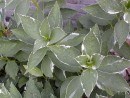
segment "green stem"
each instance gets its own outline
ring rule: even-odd
[[[35,0],[31,0],[35,6],[36,6],[37,10],[41,10],[41,9]]]

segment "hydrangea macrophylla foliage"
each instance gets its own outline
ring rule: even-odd
[[[82,9],[85,14],[74,21],[73,16],[78,12],[69,8],[65,8],[65,4],[66,4],[64,0],[20,0],[1,0],[0,5],[1,10],[0,25],[0,83],[0,98],[87,98],[129,98],[130,87],[126,80],[123,77],[121,73],[124,69],[130,67],[130,47],[128,43],[129,29],[130,17],[130,0],[96,0],[97,4],[90,5],[86,6]],[[13,9],[12,15],[10,18],[8,25],[5,22],[4,16],[6,11]],[[110,54],[112,49],[116,54]]]

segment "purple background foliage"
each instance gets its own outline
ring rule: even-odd
[[[86,12],[85,12],[81,9],[87,5],[95,4],[96,2],[96,0],[65,0],[66,2],[66,6],[65,4],[64,8],[69,8],[77,11],[78,13],[72,17],[73,20],[77,20],[80,16],[84,15]]]
[[[82,8],[86,5],[95,4],[96,2],[96,0],[65,0],[66,2],[66,3],[65,7],[73,9],[79,11],[81,11],[81,7]]]

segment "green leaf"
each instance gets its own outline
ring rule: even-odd
[[[31,71],[31,70],[39,64],[45,55],[47,51],[47,48],[42,48],[40,49],[34,53],[31,53],[29,57],[27,65],[28,67],[27,72]]]
[[[40,27],[40,34],[45,40],[49,40],[51,33],[50,25],[48,19],[49,18],[45,18],[42,23]]]
[[[8,61],[5,68],[6,73],[13,79],[15,80],[16,77],[19,69],[18,66],[15,61]]]
[[[76,46],[80,44],[83,40],[84,36],[84,34],[74,33],[72,33],[66,37],[61,41],[57,44],[63,45]]]
[[[101,54],[104,55],[108,55],[109,50],[113,48],[114,44],[114,40],[113,31],[114,33],[113,29],[109,29],[107,30],[103,33],[101,38],[102,40],[102,45]]]
[[[66,36],[66,34],[61,28],[57,27],[53,29],[51,34],[49,44],[51,44],[55,43],[59,41],[64,37]]]
[[[80,79],[80,75],[79,77],[77,76],[78,77],[73,77],[69,78],[64,82],[63,83],[60,90],[60,95],[61,93],[60,98],[80,98],[82,96],[83,92],[83,90],[81,86]]]
[[[5,52],[3,55],[7,57],[12,57],[18,52],[21,50],[24,51],[31,51],[32,49],[32,45],[28,44],[25,43],[17,40],[13,41],[9,41],[16,44],[15,47],[14,47],[10,50]],[[13,45],[13,44],[12,43],[12,45]],[[11,47],[11,46],[10,45],[10,47]],[[9,47],[9,49],[10,49],[10,48]],[[6,49],[5,48],[5,50],[6,50]],[[10,53],[10,51],[11,51],[11,52]]]
[[[35,11],[32,9],[32,12],[34,12],[32,16],[34,18],[40,21],[44,20],[45,17],[44,17],[44,10],[35,10]],[[40,2],[41,3],[41,2]],[[41,5],[42,5],[42,4]]]
[[[21,62],[27,61],[29,56],[30,52],[26,51],[22,51],[18,52],[15,56],[15,58]]]
[[[55,57],[57,56],[53,54],[55,53],[49,52],[47,54],[55,65],[56,66],[61,69],[66,71],[73,72],[78,72],[82,69],[81,68],[80,66],[74,66],[67,64],[66,64],[63,62],[57,59],[59,58]]]
[[[98,74],[96,70],[88,70],[88,69],[84,71],[81,75],[81,83],[83,90],[84,88],[84,93],[85,93],[87,97],[89,97],[95,86],[98,79]]]
[[[33,39],[28,35],[27,34],[24,30],[20,29],[15,29],[11,30],[14,35],[21,41],[21,40],[26,43],[33,44],[34,43],[34,39]]]
[[[130,59],[130,47],[126,42],[122,45],[123,46],[119,48],[118,44],[116,43],[115,47],[114,45],[114,50],[122,57],[127,58],[125,59]]]
[[[47,81],[45,82],[45,86],[41,93],[42,98],[50,98],[53,93],[54,95],[54,92],[52,88],[50,83]]]
[[[127,37],[129,33],[129,25],[125,22],[122,20],[118,22],[117,22],[114,28],[114,31],[116,35],[117,40],[119,44],[119,47],[121,47],[126,40]]]
[[[123,92],[124,93],[119,93],[115,94],[112,98],[125,98],[125,93]],[[128,96],[127,98],[129,98]]]
[[[66,92],[67,87],[71,81],[76,77],[73,76],[68,78],[62,83],[60,90],[60,98],[65,98]]]
[[[103,56],[99,54],[94,54],[90,57],[87,55],[81,55],[77,57],[76,56],[76,60],[82,67],[87,68],[91,66],[93,70],[94,69],[97,69],[100,65],[104,57],[105,56]]]
[[[25,42],[18,41],[14,41],[18,44],[15,46],[16,47],[12,49],[11,52],[7,53],[7,57],[9,54],[9,56],[13,56],[21,50],[21,51],[25,51],[28,52],[32,51],[32,47],[33,49],[32,45],[24,43]]]
[[[11,98],[11,96],[8,90],[5,88],[4,83],[3,83],[1,84],[0,85],[0,90],[1,90],[0,94],[0,98]]]
[[[22,98],[22,96],[15,86],[14,85],[12,82],[10,85],[10,93],[12,98]]]
[[[64,28],[63,28],[66,33],[69,33],[74,32],[74,25],[72,24],[72,20],[66,20],[68,21],[64,26]]]
[[[81,16],[79,19],[79,21],[83,26],[84,27],[87,29],[88,29],[94,26],[94,24],[91,20],[89,15],[87,14],[88,15]]]
[[[104,56],[103,55],[95,53],[95,54],[92,55],[92,59],[94,63],[94,66],[96,69],[100,67],[101,65],[102,60],[103,62]]]
[[[41,96],[40,92],[36,86],[35,81],[33,79],[29,79],[29,80],[26,85],[26,89],[25,93],[24,98],[41,98]]]
[[[110,14],[116,14],[122,11],[123,10],[123,6],[121,5],[120,0],[97,0],[97,2],[103,10]]]
[[[110,24],[110,20],[106,20],[96,17],[95,17],[88,13],[89,16],[91,21],[94,23],[99,24],[97,25],[105,26]]]
[[[129,94],[126,92],[125,97],[126,98],[130,98]]]
[[[121,58],[117,56],[107,55],[109,56],[104,57],[104,58],[101,63],[101,66],[99,68],[104,66],[104,67],[108,65],[106,64],[111,64],[115,62],[116,61],[120,60]]]
[[[51,28],[52,29],[56,27],[61,27],[61,29],[63,25],[62,18],[60,10],[60,8],[57,2],[54,4],[54,6],[51,10],[48,16],[49,23]]]
[[[0,40],[0,54],[2,55],[3,54],[7,54],[5,53],[12,51],[10,50],[14,49],[14,47],[18,44],[16,42],[8,41],[6,41]]]
[[[108,20],[112,20],[116,17],[113,15],[111,15],[107,13],[102,9],[101,8],[98,4],[94,4],[96,5],[91,5],[87,6],[84,8],[82,9],[87,12],[93,16],[98,18],[101,19]]]
[[[18,82],[18,87],[20,88],[25,85],[28,80],[28,78],[23,76],[23,77],[20,78]]]
[[[6,61],[0,59],[0,70],[3,68],[6,63]]]
[[[104,62],[107,64],[101,66],[99,69],[100,70],[104,72],[112,73],[115,72],[119,72],[123,70],[128,67],[129,67],[130,61],[129,61],[125,59],[119,59],[121,60],[117,60],[113,62],[108,62],[110,63]],[[106,60],[108,61],[112,60],[108,57],[109,58],[105,58],[105,62]],[[111,57],[113,58],[112,55]],[[115,58],[116,58],[116,57],[115,56]]]
[[[61,8],[61,13],[63,17],[63,19],[67,19],[70,18],[75,15],[77,11],[76,11],[72,9],[66,8]]]
[[[83,41],[82,48],[83,54],[85,52],[87,54],[91,56],[92,54],[96,53],[100,53],[100,47],[101,49],[100,41],[97,36],[97,33],[95,33],[99,31],[95,31],[94,33],[94,29],[96,26],[92,28],[90,32],[86,35]]]
[[[30,74],[34,76],[39,77],[43,76],[43,75],[42,71],[37,67],[35,67],[30,71],[29,72]],[[23,65],[25,69],[28,69],[28,66],[24,65]]]
[[[107,98],[107,97],[99,95],[96,94],[96,98]]]
[[[53,78],[51,77],[53,77],[53,73],[54,65],[52,61],[49,59],[51,58],[49,58],[46,56],[45,56],[42,61],[41,68],[41,69],[45,76]]]
[[[123,17],[125,22],[128,23],[130,23],[130,17],[129,19],[130,15],[130,11],[126,12],[125,12]]]
[[[33,54],[34,53],[38,50],[47,46],[47,42],[43,39],[41,38],[36,40],[35,41],[33,50]]]
[[[40,28],[40,22],[37,20],[31,17],[23,15],[19,15],[20,20],[21,18],[21,23],[25,32],[31,37],[34,39],[39,39],[40,37],[39,26]]]
[[[6,0],[5,7],[6,10],[15,9],[15,7],[23,0]]]
[[[88,58],[87,55],[82,55],[78,56],[75,58],[76,60],[81,66],[86,68],[87,66],[87,62]]]
[[[60,69],[56,67],[54,69],[54,74],[57,79],[61,81],[65,81],[66,77],[65,71]]]
[[[18,15],[18,14],[25,15],[27,14],[30,6],[30,4],[29,0],[23,0],[25,1],[22,0],[16,7],[15,9],[14,16],[18,26],[20,23],[20,19]]]
[[[98,85],[99,85],[101,89],[101,86],[103,90],[104,88],[107,92],[108,93],[111,95],[113,95],[113,91],[116,92],[125,92],[130,91],[130,88],[126,81],[121,75],[117,74],[112,74],[106,73],[99,71],[98,70],[99,77],[98,81]]]
[[[59,60],[64,63],[68,65],[75,66],[79,67],[78,66],[80,65],[76,62],[75,57],[78,57],[76,56],[80,55],[80,51],[73,47],[67,46],[61,46],[55,45],[57,46],[50,46],[49,49],[55,54],[58,59]]]
[[[4,8],[5,6],[5,1],[4,0],[0,0],[0,8]]]

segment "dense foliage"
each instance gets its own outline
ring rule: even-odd
[[[129,93],[130,89],[129,85],[122,75],[121,71],[130,66],[130,47],[126,39],[128,38],[130,29],[129,30],[130,16],[130,0],[97,0],[97,4],[87,6],[82,9],[86,14],[82,16],[76,20],[72,18],[77,12],[74,10],[64,7],[65,1],[63,0],[0,0],[0,6],[1,10],[0,19],[0,83],[0,98],[130,98]],[[12,15],[10,17],[6,17],[8,11],[10,11]]]

